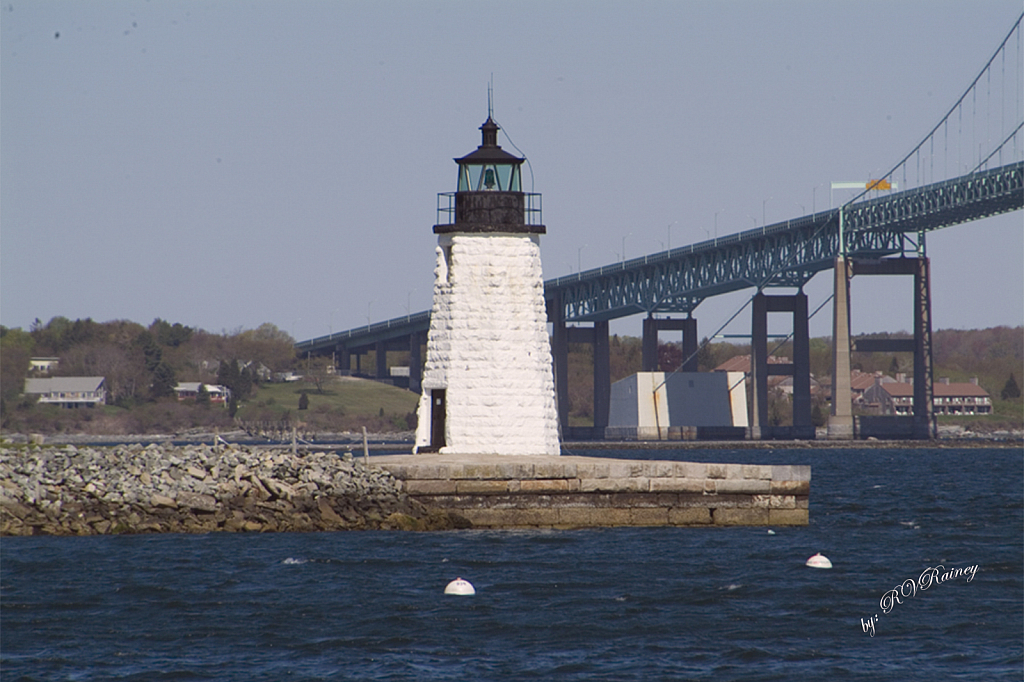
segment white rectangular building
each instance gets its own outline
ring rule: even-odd
[[[695,433],[698,428],[727,434],[731,429],[746,429],[748,425],[747,399],[743,372],[641,372],[614,383],[611,389],[609,424],[605,432],[608,439],[665,440],[681,438],[678,432],[671,434],[669,430],[688,429]]]

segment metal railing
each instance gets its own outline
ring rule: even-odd
[[[447,192],[437,194],[436,225],[455,225],[456,214],[455,207],[455,199],[457,192]],[[524,200],[524,224],[529,225],[543,225],[542,210],[542,195],[538,193],[527,193],[522,193]]]

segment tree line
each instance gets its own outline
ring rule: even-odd
[[[217,334],[156,318],[148,327],[125,319],[100,323],[88,318],[71,321],[65,317],[55,317],[45,324],[38,320],[28,329],[0,327],[0,409],[5,415],[18,406],[26,378],[30,376],[30,358],[35,357],[55,357],[60,359],[50,376],[104,376],[109,404],[128,408],[174,396],[177,384],[182,381],[224,385],[231,389],[235,400],[245,399],[266,373],[291,370],[295,363],[294,339],[271,323],[254,329]]]
[[[104,376],[110,404],[129,409],[163,404],[164,421],[171,422],[169,401],[178,382],[186,381],[225,385],[232,391],[232,401],[227,416],[233,417],[239,401],[248,398],[269,372],[283,372],[295,369],[316,379],[319,392],[327,370],[319,371],[307,359],[297,359],[292,338],[273,324],[264,324],[255,329],[213,333],[156,318],[149,326],[123,320],[99,323],[89,319],[54,318],[45,324],[38,320],[28,329],[0,327],[0,415],[6,428],[13,412],[31,407],[21,397],[31,357],[59,357],[54,376]],[[953,382],[966,382],[975,376],[994,399],[1019,402],[1024,352],[1024,328],[998,327],[980,330],[940,330],[933,332],[934,378],[948,377]],[[570,417],[575,425],[593,421],[593,349],[587,344],[571,344],[569,357]],[[613,383],[641,370],[642,339],[614,335],[610,340],[610,369]],[[913,359],[910,353],[853,353],[852,368],[870,372],[913,374]],[[750,354],[750,346],[702,339],[697,358],[699,371],[710,371],[732,357]],[[831,341],[827,337],[810,339],[811,373],[818,378],[831,378]],[[684,362],[680,343],[660,343],[657,362],[661,371],[675,371]],[[792,343],[785,342],[769,345],[775,356],[792,358]],[[208,406],[210,395],[200,392],[197,403]],[[905,333],[872,335],[876,337],[907,337]],[[390,358],[401,364],[403,354]]]

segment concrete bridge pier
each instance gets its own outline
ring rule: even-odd
[[[662,319],[655,318],[650,314],[643,321],[642,364],[642,371],[647,372],[658,371],[658,332],[662,330],[678,330],[682,332],[682,353],[684,361],[680,371],[689,372],[694,372],[698,371],[697,351],[699,343],[697,337],[697,320],[692,317],[677,319],[668,318]]]
[[[815,429],[811,416],[809,335],[807,296],[802,291],[793,295],[766,295],[760,292],[753,298],[752,329],[752,352],[751,359],[753,384],[751,434],[751,439],[768,439],[774,437],[805,439],[815,439]],[[791,312],[793,317],[793,362],[784,364],[768,364],[768,312]],[[777,427],[769,424],[768,405],[768,376],[793,376],[792,407],[793,417],[792,427]]]
[[[827,427],[827,437],[832,440],[851,440],[854,436],[854,427],[852,409],[851,371],[850,358],[850,325],[849,292],[850,266],[847,258],[841,255],[836,258],[834,268],[833,325],[832,392],[831,409]]]

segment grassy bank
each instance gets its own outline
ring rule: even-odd
[[[66,409],[54,406],[25,403],[18,405],[5,414],[4,433],[16,433],[110,435],[143,434],[171,434],[197,430],[230,430],[242,425],[269,428],[298,428],[306,432],[325,432],[360,431],[364,426],[371,434],[415,429],[415,413],[418,396],[404,389],[365,379],[331,377],[322,383],[322,393],[314,384],[305,382],[261,384],[251,396],[240,404],[234,420],[224,405],[201,405],[169,399],[140,403],[126,407],[108,405],[91,408]],[[308,408],[300,411],[299,402],[304,391],[308,397]]]
[[[370,380],[347,377],[330,377],[323,382],[319,390],[313,383],[301,382],[264,384],[239,408],[236,418],[244,423],[272,423],[287,421],[313,431],[357,431],[364,426],[369,432],[403,431],[415,428],[415,413],[419,396],[407,390]],[[308,402],[306,409],[299,409],[304,393]]]

